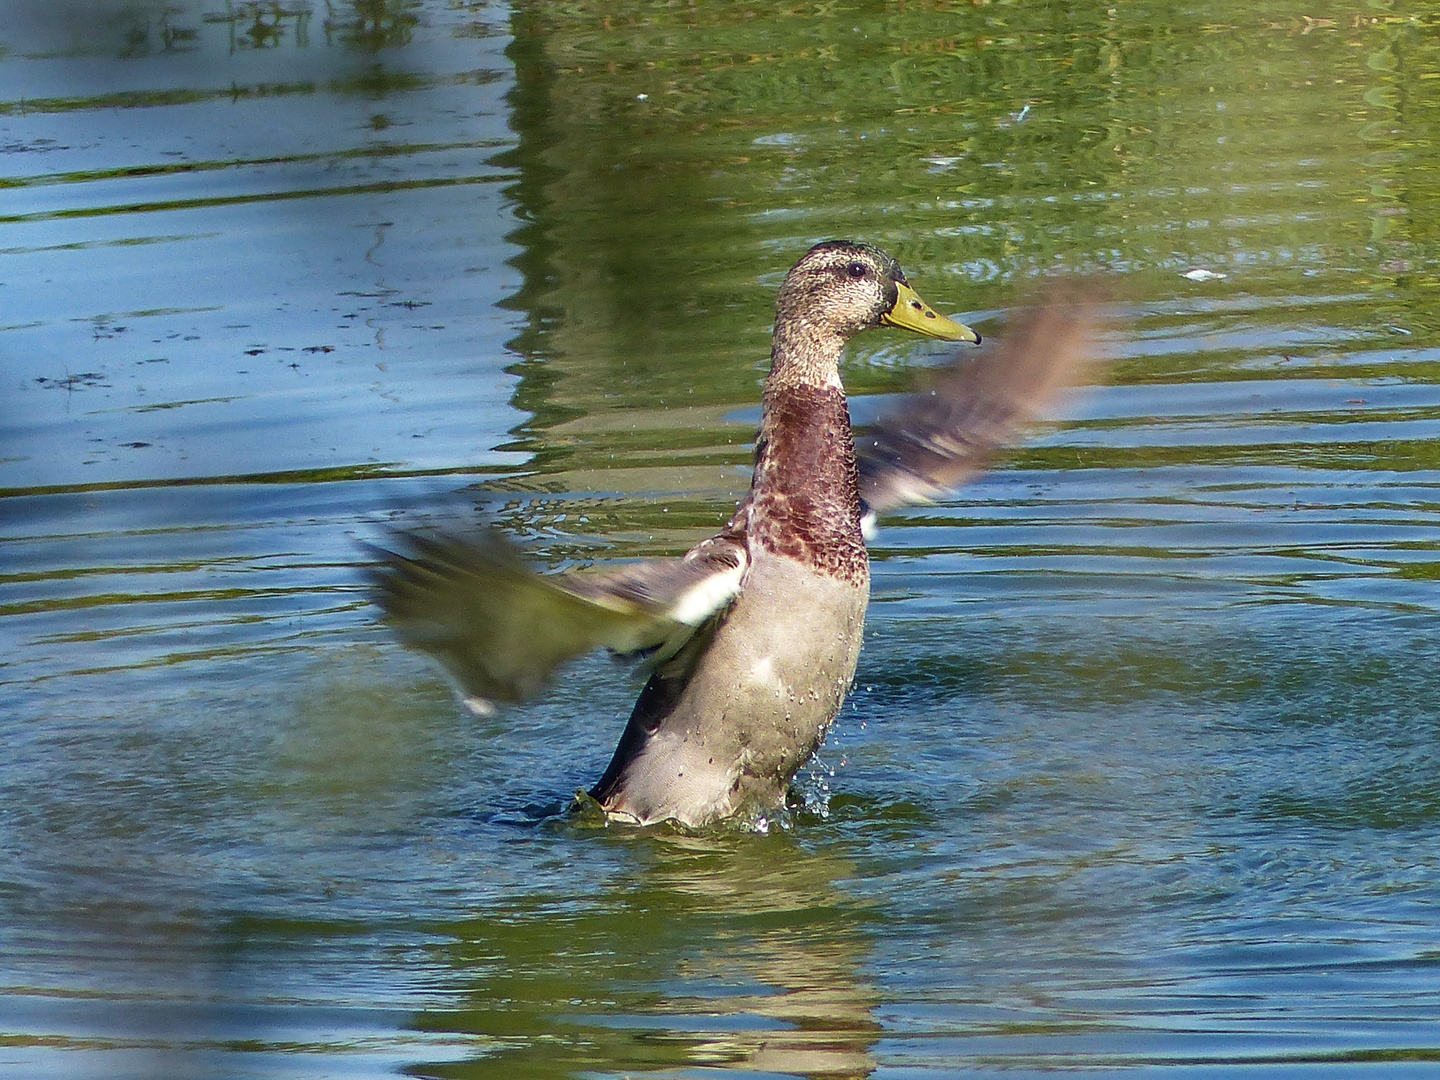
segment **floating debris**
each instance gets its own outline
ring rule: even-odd
[[[36,377],[34,381],[42,387],[56,387],[68,390],[73,390],[79,387],[85,387],[108,386],[103,372],[85,372],[66,376],[61,378]]]

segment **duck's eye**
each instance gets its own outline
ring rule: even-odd
[[[868,272],[868,267],[864,263],[856,261],[851,263],[847,266],[846,271],[850,278],[858,280],[865,277]]]

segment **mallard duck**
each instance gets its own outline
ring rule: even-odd
[[[558,664],[595,647],[649,656],[650,672],[607,769],[588,794],[611,820],[642,825],[669,821],[692,827],[781,805],[794,774],[819,747],[848,692],[859,656],[870,581],[864,529],[868,518],[906,502],[927,501],[973,474],[1072,374],[1085,355],[1089,322],[1082,307],[1064,303],[1033,310],[1015,340],[950,370],[859,441],[859,458],[839,369],[846,341],[862,332],[887,325],[946,340],[980,344],[979,333],[936,312],[916,294],[893,257],[868,244],[836,240],[812,247],[789,272],[779,290],[770,369],[765,381],[752,487],[724,528],[677,559],[643,561],[607,570],[538,576],[497,534],[413,531],[399,535],[373,571],[377,601],[404,641],[435,655],[456,678],[470,707],[479,713],[533,696]]]

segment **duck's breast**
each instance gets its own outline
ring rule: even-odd
[[[778,805],[795,771],[815,752],[849,690],[860,649],[869,585],[827,575],[796,559],[758,551],[742,594],[723,620],[678,694],[667,696],[664,715],[645,717],[639,715],[655,685],[646,688],[632,720],[633,741],[629,760],[612,766],[613,781],[600,799],[614,815],[645,823],[669,819],[695,825],[723,818],[745,805]]]

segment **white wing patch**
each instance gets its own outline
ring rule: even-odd
[[[497,711],[497,705],[489,699],[473,695],[469,695],[462,698],[464,706],[475,716],[482,719],[494,716]]]
[[[747,565],[745,560],[738,558],[736,566],[713,574],[681,593],[667,613],[675,621],[692,626],[699,625],[739,594]]]

